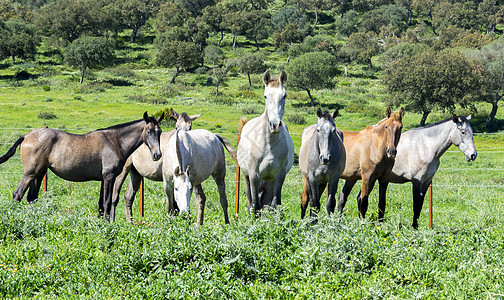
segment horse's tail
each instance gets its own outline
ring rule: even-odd
[[[227,139],[221,136],[216,134],[216,136],[220,141],[229,153],[231,155],[232,159],[236,161],[237,163],[237,152],[236,150],[230,143]]]
[[[1,156],[0,157],[0,164],[5,162],[6,161],[15,154],[16,148],[23,142],[24,138],[24,136],[22,136],[15,142],[13,146],[9,149],[5,155]]]
[[[238,128],[238,135],[241,135],[242,130],[244,126],[248,121],[248,118],[246,116],[242,116],[239,121]]]

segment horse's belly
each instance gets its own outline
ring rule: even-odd
[[[53,173],[62,178],[69,181],[74,181],[78,182],[95,180],[102,181],[102,170],[101,166],[87,164],[85,165],[74,166],[68,167],[54,166],[48,167]]]
[[[150,180],[157,181],[163,181],[162,172],[162,164],[163,166],[162,160],[154,161],[149,157],[149,159],[141,159],[133,158],[133,165],[137,172],[142,176]]]

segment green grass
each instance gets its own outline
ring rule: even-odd
[[[468,164],[459,150],[453,146],[442,158],[441,168],[434,179],[434,229],[428,229],[427,202],[422,211],[418,230],[411,229],[412,213],[411,184],[400,185],[390,184],[385,223],[377,223],[377,187],[371,193],[369,210],[365,220],[359,219],[355,200],[359,189],[355,186],[342,216],[326,217],[322,210],[318,225],[310,225],[309,220],[300,220],[301,175],[296,165],[290,172],[283,189],[282,206],[278,212],[266,212],[256,221],[247,214],[244,186],[240,188],[240,210],[238,219],[225,226],[215,183],[210,180],[202,185],[208,197],[203,227],[195,227],[195,204],[191,202],[193,215],[189,218],[166,216],[162,183],[146,182],[145,217],[139,217],[138,197],[134,205],[135,225],[125,224],[123,201],[119,204],[117,223],[111,224],[97,218],[98,182],[79,183],[64,181],[49,173],[49,192],[34,203],[11,203],[12,195],[23,175],[19,153],[0,167],[0,298],[58,297],[63,298],[278,298],[282,299],[387,298],[500,298],[504,293],[504,211],[503,134],[480,134],[475,136],[478,159]],[[0,70],[0,155],[4,153],[19,136],[35,128],[46,126],[81,133],[140,118],[145,110],[152,114],[172,106],[176,111],[202,115],[194,124],[194,128],[205,128],[223,135],[236,145],[237,122],[243,114],[251,118],[264,112],[260,74],[254,75],[253,86],[249,92],[247,77],[240,75],[232,76],[220,90],[224,94],[216,99],[213,87],[205,84],[207,74],[183,74],[174,85],[168,84],[174,71],[133,62],[139,53],[124,50],[127,62],[116,69],[94,70],[92,76],[79,86],[77,72],[61,66],[25,66],[30,74],[39,74],[37,78],[17,82],[9,79],[19,68],[6,65]],[[338,78],[335,90],[314,91],[315,99],[326,109],[341,109],[336,125],[343,130],[359,130],[382,119],[385,112],[383,101],[385,94],[380,82],[358,66],[352,66],[350,78]],[[303,127],[316,122],[315,107],[311,107],[306,92],[287,89],[286,120],[295,120],[288,125],[298,152]],[[234,216],[235,168],[228,155],[227,191],[230,215]],[[420,116],[407,111],[404,120],[405,130],[418,126]],[[446,118],[447,114],[433,113],[427,121],[432,122]],[[476,113],[474,127],[479,128],[484,119],[483,113]],[[40,113],[52,113],[56,118],[39,118]],[[282,61],[273,59],[273,74]],[[504,113],[500,110],[497,118],[502,121]]]

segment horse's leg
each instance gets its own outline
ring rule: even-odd
[[[252,211],[257,218],[258,216],[258,212],[262,209],[259,197],[259,192],[261,180],[256,176],[251,176],[249,177],[250,191],[251,198],[249,201],[251,202],[250,205],[253,205]]]
[[[176,211],[174,207],[174,199],[173,182],[170,183],[164,180],[163,182],[163,186],[165,193],[167,201],[167,214],[175,215],[176,213]]]
[[[13,194],[13,202],[17,202],[21,201],[26,191],[31,185],[36,176],[32,174],[26,175],[28,174],[25,174],[22,179],[17,188]]]
[[[413,191],[413,214],[414,212],[412,226],[414,229],[418,229],[418,220],[423,206],[424,198],[428,188],[432,181],[431,179],[423,184],[421,182],[417,180],[413,180],[412,185],[413,183],[412,193]]]
[[[128,186],[124,196],[125,200],[126,212],[125,210],[126,217],[126,221],[129,223],[133,223],[133,218],[132,207],[134,202],[135,196],[140,187],[141,182],[143,178],[136,170],[135,168],[131,168],[130,173],[130,182]],[[116,179],[116,184],[117,186],[117,181],[120,179]],[[122,180],[124,181],[124,177]]]
[[[384,216],[386,208],[386,194],[389,183],[389,182],[384,180],[380,180],[379,183],[379,194],[378,213],[378,219],[379,223],[384,221]]]
[[[103,185],[103,209],[105,214],[104,218],[109,221],[112,222],[115,220],[111,219],[112,197],[115,180],[115,175],[111,173],[112,174],[107,174],[103,176],[102,187]]]
[[[203,224],[204,214],[205,205],[206,201],[206,197],[202,188],[201,184],[197,184],[199,185],[195,185],[193,190],[196,199],[197,207],[197,225],[201,225]]]
[[[334,177],[328,185],[328,201],[327,199],[326,209],[328,216],[334,213],[334,212],[336,205],[336,197],[337,189],[339,181],[339,177]],[[323,192],[323,188],[327,185],[323,184],[319,186],[319,191],[322,190]]]
[[[362,176],[362,184],[361,191],[358,196],[357,199],[358,207],[359,211],[359,215],[361,219],[364,219],[368,208],[368,201],[369,195],[373,188],[376,180],[370,176],[369,177],[365,176]]]
[[[219,172],[214,178],[215,181],[218,187],[219,195],[220,199],[220,203],[224,214],[225,224],[229,224],[228,209],[228,203],[225,186],[225,172]]]
[[[345,180],[345,183],[343,188],[339,195],[338,211],[341,215],[343,212],[343,210],[345,206],[349,195],[353,187],[356,183],[358,181],[352,180]]]
[[[123,167],[122,171],[116,178],[114,184],[112,195],[112,199],[111,218],[113,220],[115,220],[115,212],[119,201],[121,188],[132,165],[130,157]],[[131,222],[131,218],[130,218],[128,222]],[[128,215],[126,218],[127,218],[128,221]],[[127,216],[127,211],[126,214]]]
[[[252,197],[250,189],[250,181],[248,176],[246,175],[244,175],[245,181],[245,189],[248,202],[248,211],[250,215],[252,212],[253,207],[252,204]]]
[[[302,177],[304,178],[303,187],[303,191],[301,197],[301,217],[302,219],[305,217],[306,211],[307,208],[310,200],[309,191],[308,192],[309,189],[306,177]]]
[[[29,187],[27,198],[27,201],[30,203],[36,200],[38,197],[41,185],[42,185],[44,175],[39,175],[33,180]]]
[[[104,215],[104,183],[105,182],[101,181],[100,194],[98,202],[98,208],[99,206],[98,213],[98,217],[103,217]]]
[[[313,223],[316,223],[317,221],[318,214],[320,210],[320,200],[319,187],[319,183],[316,179],[311,176],[307,179],[307,180],[309,188],[310,198],[310,217],[314,219]]]
[[[284,173],[279,175],[275,181],[274,180],[273,191],[273,197],[271,205],[274,208],[279,205],[282,205],[281,198],[281,193],[282,187],[286,177],[287,173],[286,172]]]

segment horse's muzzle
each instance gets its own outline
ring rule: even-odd
[[[319,155],[319,160],[322,165],[326,165],[329,164],[329,163],[331,159],[331,155],[329,154],[327,155]]]
[[[158,153],[153,153],[152,156],[153,161],[157,161],[162,157],[162,153],[160,152]]]
[[[477,158],[477,154],[476,152],[470,155],[466,155],[466,161],[470,162],[475,160]]]
[[[269,122],[269,127],[271,131],[271,133],[279,133],[281,125],[281,122],[276,123],[272,122]]]
[[[386,154],[387,152],[387,157],[390,158],[395,158],[397,154],[397,150],[395,149],[387,149]]]

